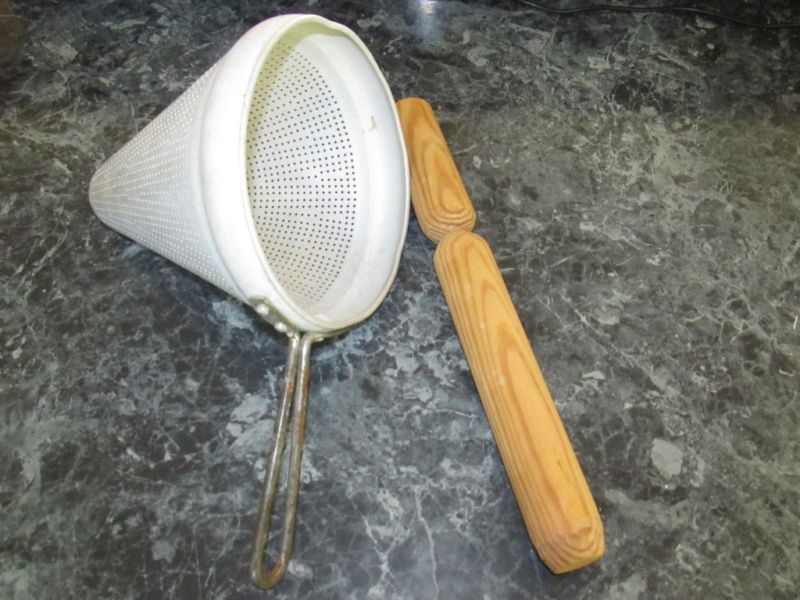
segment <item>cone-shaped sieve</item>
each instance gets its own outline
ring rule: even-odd
[[[287,15],[266,20],[246,33],[224,56],[154,120],[97,170],[90,183],[89,200],[99,218],[116,230],[168,258],[247,303],[290,339],[283,392],[271,442],[251,566],[255,584],[269,588],[281,578],[292,550],[308,387],[310,346],[314,341],[336,334],[366,319],[383,301],[395,277],[408,223],[408,167],[403,139],[391,93],[370,52],[350,29],[313,15]],[[264,571],[264,557],[289,420],[292,411],[292,432],[286,513],[280,553],[274,568]]]

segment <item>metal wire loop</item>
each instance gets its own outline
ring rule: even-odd
[[[293,548],[298,501],[310,374],[310,348],[314,342],[327,336],[316,333],[306,333],[301,337],[297,334],[291,334],[284,375],[284,387],[273,429],[273,435],[267,455],[268,462],[258,514],[258,522],[251,560],[251,576],[255,585],[263,589],[269,589],[278,583],[286,570]],[[265,570],[265,552],[268,541],[282,465],[290,414],[292,415],[292,426],[288,477],[286,485],[286,501],[280,549],[277,559],[269,570]]]

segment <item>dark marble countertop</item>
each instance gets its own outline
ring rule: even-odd
[[[0,86],[0,596],[4,598],[407,598],[522,599],[795,598],[800,585],[800,478],[798,445],[800,334],[800,34],[740,28],[691,17],[596,14],[561,20],[508,2],[408,1],[115,1],[11,3],[21,18],[1,16]],[[421,95],[433,103],[478,212],[477,230],[490,241],[603,515],[608,553],[600,563],[572,574],[554,577],[539,561],[528,540],[432,267],[432,247],[412,221],[398,278],[384,306],[357,330],[315,348],[296,551],[285,580],[273,592],[259,592],[249,584],[248,561],[266,445],[273,422],[285,341],[247,308],[205,282],[104,227],[90,211],[86,191],[91,173],[213,63],[244,31],[264,18],[287,12],[315,12],[351,26],[373,51],[396,96]],[[799,18],[787,0],[770,3],[775,18]],[[751,1],[723,7],[759,16]]]

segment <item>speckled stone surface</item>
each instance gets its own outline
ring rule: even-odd
[[[508,2],[288,2],[157,1],[15,2],[18,28],[3,18],[0,101],[0,597],[11,599],[116,598],[230,598],[575,599],[796,598],[800,583],[800,479],[798,447],[800,352],[800,33],[754,31],[677,16],[598,15],[559,20]],[[432,268],[432,246],[412,223],[396,285],[374,317],[344,337],[316,347],[295,557],[281,586],[265,594],[250,585],[247,561],[284,354],[284,341],[249,310],[213,287],[104,227],[90,212],[86,186],[93,171],[217,59],[250,25],[285,12],[315,12],[350,25],[372,49],[397,97],[420,94],[433,103],[478,211],[477,231],[490,240],[601,510],[608,551],[602,562],[573,574],[555,577],[540,563],[528,540]],[[775,1],[771,17],[800,19],[788,1]],[[752,3],[725,3],[724,8],[759,17]]]

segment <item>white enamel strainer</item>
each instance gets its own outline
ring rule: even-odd
[[[223,57],[156,118],[98,169],[90,183],[89,200],[97,216],[110,227],[177,263],[248,304],[290,340],[284,386],[270,447],[251,566],[254,582],[265,589],[277,583],[286,568],[293,546],[310,366],[310,348],[314,341],[336,334],[366,319],[381,304],[395,277],[408,223],[409,178],[405,147],[392,95],[371,54],[351,29],[313,15],[287,15],[266,20],[248,31]],[[291,413],[292,427],[285,514],[279,558],[268,572],[264,568],[264,559]]]

